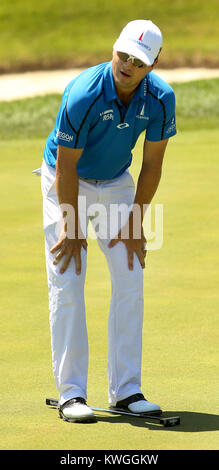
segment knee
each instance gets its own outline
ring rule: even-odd
[[[128,266],[128,257],[127,250],[123,244],[123,249],[120,249],[114,252],[109,263],[112,281],[120,290],[123,286],[126,289],[142,291],[143,287],[143,270],[137,256],[134,252],[133,269],[134,270],[130,270]],[[111,249],[112,250],[117,247],[117,245]]]

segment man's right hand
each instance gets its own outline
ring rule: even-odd
[[[77,207],[78,201],[78,184],[77,163],[84,149],[73,149],[59,145],[57,152],[56,179],[56,189],[60,208],[63,203],[71,205],[75,212],[75,238],[67,238],[68,228],[68,223],[65,222],[65,210],[63,213],[64,223],[64,227],[60,235],[58,242],[51,248],[50,253],[57,253],[53,262],[55,265],[59,263],[62,258],[64,260],[60,269],[60,273],[63,274],[68,267],[73,256],[75,260],[76,274],[81,274],[81,250],[82,246],[87,251],[87,242],[80,229],[80,225],[78,219]]]
[[[87,251],[87,242],[85,238],[79,239],[69,239],[62,231],[62,233],[57,243],[51,248],[50,253],[54,253],[58,251],[53,262],[54,265],[58,264],[63,257],[65,257],[64,261],[60,269],[60,273],[63,274],[68,267],[72,257],[74,257],[75,261],[76,274],[80,276],[81,270],[81,250],[82,246]]]

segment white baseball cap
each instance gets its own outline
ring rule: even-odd
[[[128,54],[132,55],[143,61],[146,65],[151,66],[154,62],[158,55],[162,46],[163,41],[162,34],[160,30],[152,21],[148,20],[135,20],[128,23],[123,29],[119,37],[116,41],[113,47],[114,51],[124,52]]]

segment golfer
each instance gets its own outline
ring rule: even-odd
[[[158,27],[148,20],[134,20],[127,24],[114,44],[112,60],[87,69],[68,84],[64,92],[54,129],[46,140],[41,175],[46,262],[48,281],[53,371],[59,395],[59,416],[67,421],[95,421],[93,410],[87,405],[88,344],[85,310],[84,289],[86,271],[87,245],[87,225],[90,219],[97,234],[97,241],[106,258],[110,272],[112,289],[108,328],[108,397],[110,407],[122,409],[137,413],[159,413],[160,406],[147,400],[141,392],[141,378],[143,307],[143,271],[145,267],[146,243],[142,227],[145,206],[150,203],[157,189],[161,176],[162,163],[169,138],[176,134],[175,121],[175,98],[172,88],[153,72],[162,48],[162,35]],[[129,170],[132,160],[132,151],[141,132],[145,133],[141,168],[136,188]],[[138,206],[140,215],[140,231],[136,224],[134,210]],[[126,208],[117,222],[116,207]]]

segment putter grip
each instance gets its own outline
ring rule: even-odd
[[[51,406],[58,406],[58,400],[51,398],[46,398],[46,405]]]

